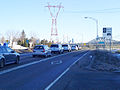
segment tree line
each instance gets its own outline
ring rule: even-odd
[[[16,44],[19,45],[26,47],[30,47],[31,43],[33,48],[35,45],[41,45],[41,44],[50,46],[53,42],[49,41],[45,39],[41,40],[37,38],[34,36],[32,36],[29,38],[26,37],[26,34],[24,30],[23,29],[21,33],[17,32],[7,32],[6,36],[7,34],[7,38],[6,39],[3,35],[0,39],[0,42],[3,43],[9,43],[10,44],[11,42],[11,47],[12,47],[14,42],[18,43]]]

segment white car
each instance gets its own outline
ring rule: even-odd
[[[45,57],[52,56],[51,51],[47,45],[36,45],[33,50],[33,57],[38,56],[44,56]]]
[[[51,52],[54,53],[58,52],[59,54],[62,53],[63,53],[63,48],[61,44],[52,44],[51,47]]]
[[[64,51],[66,51],[70,52],[71,50],[71,46],[68,44],[63,44],[62,46]]]
[[[78,48],[76,45],[72,45],[71,48],[72,51],[76,50],[77,52]]]

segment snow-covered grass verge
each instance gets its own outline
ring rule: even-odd
[[[79,62],[79,67],[82,68],[90,70],[101,71],[109,71],[107,72],[119,71],[120,69],[120,58],[119,58],[115,56],[111,53],[107,51],[96,50],[98,51],[94,50],[96,51],[92,51],[84,58],[85,59]]]

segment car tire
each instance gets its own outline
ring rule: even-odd
[[[61,51],[59,51],[59,54],[61,54]]]
[[[47,58],[47,55],[44,55],[44,58]]]
[[[20,58],[18,56],[15,63],[18,64],[19,64],[19,62]]]
[[[4,60],[3,58],[0,62],[0,67],[3,68],[5,64],[4,61]]]

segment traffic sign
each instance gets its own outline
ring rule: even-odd
[[[27,45],[29,42],[29,40],[26,40]]]
[[[106,44],[103,42],[97,42],[100,44]]]
[[[103,28],[103,38],[106,39],[107,39],[111,40],[112,38],[112,28],[108,27],[110,28]]]
[[[9,40],[6,40],[6,43],[9,44],[10,43]]]
[[[84,43],[84,46],[86,46],[86,43]]]

